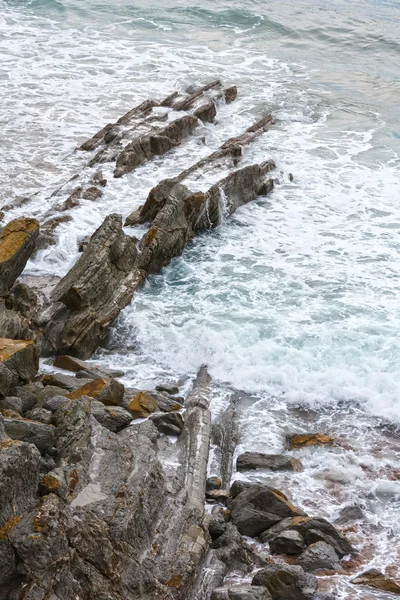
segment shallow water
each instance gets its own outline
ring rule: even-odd
[[[97,0],[0,0],[0,74],[1,172],[0,203],[37,192],[30,203],[7,214],[7,219],[22,214],[41,215],[50,208],[49,194],[84,165],[86,157],[73,150],[100,127],[148,97],[162,98],[175,89],[217,77],[240,88],[237,102],[221,107],[216,124],[202,126],[183,147],[119,180],[110,179],[103,198],[70,211],[74,221],[61,226],[59,243],[29,263],[28,272],[64,274],[77,258],[76,241],[93,231],[110,212],[130,213],[160,178],[175,175],[270,110],[278,120],[276,126],[246,149],[245,163],[274,158],[280,181],[273,194],[244,207],[215,230],[196,239],[179,259],[150,280],[118,320],[109,347],[99,353],[105,363],[126,369],[128,381],[151,388],[155,381],[193,375],[201,364],[207,363],[216,385],[213,410],[217,412],[233,387],[253,396],[242,418],[243,435],[240,450],[281,451],[284,430],[325,429],[344,439],[345,447],[304,451],[305,474],[273,480],[303,506],[334,519],[341,506],[358,501],[366,511],[366,520],[353,535],[365,554],[363,566],[397,567],[400,535],[395,515],[399,508],[400,476],[396,470],[400,449],[398,430],[385,430],[385,422],[397,426],[400,421],[400,322],[399,318],[400,138],[398,99],[400,95],[400,10],[397,2],[367,0],[290,2],[252,0],[197,4],[191,0],[172,2],[119,0],[106,4]],[[344,577],[337,583],[339,598],[356,597]]]

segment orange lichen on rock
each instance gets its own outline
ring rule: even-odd
[[[373,588],[398,595],[400,595],[400,585],[393,580],[388,578],[382,573],[376,569],[370,569],[353,579],[352,582],[353,584],[362,585],[366,585]]]
[[[48,474],[41,478],[40,482],[40,486],[49,491],[55,491],[60,489],[61,485],[60,481],[55,477],[53,476]]]
[[[26,349],[26,348],[34,343],[32,340],[16,340],[5,338],[0,338],[0,361],[5,361],[11,358],[16,353]]]
[[[94,398],[108,385],[110,379],[106,378],[97,378],[85,384],[79,388],[68,393],[66,397],[70,399],[78,399],[84,396],[88,396]]]
[[[141,391],[134,396],[128,403],[127,407],[129,411],[133,416],[138,417],[146,417],[157,409],[157,403],[153,397],[145,392]]]
[[[19,523],[22,518],[21,516],[14,516],[9,519],[1,528],[0,526],[0,541],[5,539],[10,531]]]
[[[309,434],[298,434],[291,436],[287,438],[290,449],[298,448],[315,445],[332,445],[334,442],[334,438],[326,434],[320,433],[313,433]]]
[[[0,262],[4,262],[10,259],[21,249],[32,234],[39,230],[39,224],[37,220],[30,218],[20,218],[12,221],[5,227],[0,236]]]
[[[152,241],[156,238],[157,230],[157,228],[155,227],[151,227],[147,235],[145,242],[146,246],[149,246]]]

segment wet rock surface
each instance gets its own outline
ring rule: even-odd
[[[240,585],[237,586],[217,588],[211,595],[211,600],[271,600],[271,596],[268,590],[264,587]]]
[[[313,572],[319,569],[337,570],[341,570],[341,564],[337,554],[332,546],[323,541],[319,541],[312,544],[305,550],[297,560],[297,564],[302,567],[306,571]]]
[[[298,555],[302,553],[305,547],[305,543],[303,538],[299,532],[290,530],[285,530],[278,534],[270,540],[269,545],[271,553],[276,554]]]
[[[387,577],[377,569],[371,569],[363,573],[352,579],[352,583],[358,585],[364,585],[381,591],[390,593],[396,595],[400,595],[400,585],[388,577]]]
[[[261,570],[254,577],[252,581],[252,585],[261,586],[265,586],[270,593],[273,600],[314,600],[316,592],[318,588],[318,582],[315,576],[305,572],[301,567],[292,565],[274,565]]]
[[[237,464],[236,466],[238,471],[242,471],[260,469],[266,469],[276,471],[284,470],[298,472],[303,470],[302,463],[297,459],[293,457],[285,455],[271,455],[255,452],[248,452],[241,455],[237,458]]]
[[[27,262],[34,250],[39,233],[39,224],[36,219],[28,218],[21,218],[10,221],[1,232],[0,237],[0,296],[6,295],[18,277],[22,272]]]

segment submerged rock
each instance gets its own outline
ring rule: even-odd
[[[290,435],[286,436],[286,440],[289,448],[292,449],[315,445],[333,445],[335,441],[333,437],[323,433],[312,433],[308,434],[298,434]]]
[[[332,546],[323,541],[319,541],[308,546],[308,547],[297,560],[297,564],[302,567],[305,571],[312,572],[319,569],[340,570],[341,568],[341,563],[336,552]]]
[[[252,581],[252,585],[259,586],[265,586],[269,591],[273,600],[314,600],[314,596],[318,588],[318,582],[315,576],[305,572],[300,566],[288,565],[271,565],[257,572]]]
[[[293,457],[285,455],[271,455],[255,452],[247,452],[237,457],[237,470],[242,471],[258,469],[266,469],[275,471],[284,470],[298,472],[303,470],[303,465],[299,460]]]
[[[37,238],[39,234],[39,224],[36,219],[26,218],[20,218],[12,221],[3,229],[0,235],[0,297],[7,294],[17,278],[22,272],[27,262],[34,250]]]
[[[303,511],[291,504],[281,492],[260,484],[252,484],[237,495],[235,499],[230,503],[229,508],[232,513],[232,521],[237,527],[240,533],[252,537],[257,536],[270,527],[285,518],[291,516],[304,515]]]
[[[334,521],[336,525],[340,526],[345,525],[350,522],[354,522],[363,518],[364,514],[361,508],[357,506],[347,506],[342,509],[339,514],[338,518]]]
[[[400,585],[393,580],[387,577],[377,569],[371,569],[359,575],[351,580],[352,583],[358,585],[365,585],[381,591],[388,592],[393,594],[400,595]]]

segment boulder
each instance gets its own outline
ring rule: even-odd
[[[55,437],[55,428],[51,425],[45,424],[38,422],[20,418],[18,419],[6,418],[4,421],[4,427],[8,436],[14,440],[17,440],[33,444],[42,452],[49,452],[54,447]]]
[[[22,272],[27,262],[34,250],[39,233],[39,224],[36,219],[26,218],[20,218],[12,221],[3,229],[0,235],[0,296],[7,295],[15,281]]]
[[[128,426],[132,421],[132,415],[125,409],[118,406],[106,406],[100,402],[96,401],[92,401],[91,408],[92,413],[98,422],[104,427],[116,433]]]
[[[28,319],[32,319],[38,308],[39,302],[36,292],[26,284],[18,281],[13,286],[10,293],[9,300],[12,304],[12,308],[25,318]],[[12,336],[3,336],[6,337],[14,337]]]
[[[12,410],[22,415],[23,411],[23,404],[21,399],[15,396],[11,396],[13,397],[7,397],[1,400],[0,401],[0,409],[5,409]]]
[[[272,565],[265,568],[256,573],[252,581],[252,585],[259,586],[265,586],[269,591],[273,600],[314,600],[314,596],[318,588],[318,582],[315,576],[305,572],[300,566],[288,565]]]
[[[54,412],[59,408],[70,401],[69,399],[64,396],[62,396],[56,395],[52,397],[47,399],[46,400],[44,404],[44,408],[49,411]]]
[[[127,392],[124,399],[123,405],[130,413],[133,419],[140,418],[147,418],[151,413],[155,412],[158,408],[157,402],[154,397],[150,394],[146,392],[140,391],[142,392],[137,392],[131,397],[131,393]]]
[[[112,378],[98,378],[87,383],[75,390],[67,394],[67,398],[74,400],[78,399],[84,396],[90,397],[108,406],[117,406],[122,403],[124,395],[124,386],[116,380]]]
[[[290,435],[286,436],[286,442],[290,450],[309,446],[318,445],[331,445],[335,442],[334,438],[326,434],[322,433],[311,433],[309,434],[298,434]]]
[[[149,417],[153,422],[159,431],[164,434],[169,435],[175,436],[180,435],[183,428],[184,424],[183,418],[179,412],[171,412],[166,414],[159,414],[161,413],[154,414]]]
[[[229,507],[232,513],[232,521],[237,527],[240,533],[252,537],[257,536],[270,527],[285,518],[285,517],[303,515],[303,511],[294,506],[289,502],[284,494],[270,487],[259,484],[252,484],[244,490],[230,503]]]
[[[270,540],[269,545],[271,553],[276,554],[298,555],[302,553],[305,547],[305,543],[303,538],[299,532],[291,530],[285,530],[278,534]]]
[[[199,106],[192,114],[203,122],[210,123],[213,122],[217,113],[215,104],[211,99],[205,103]]]
[[[332,546],[323,541],[319,541],[308,546],[308,547],[297,560],[297,564],[303,568],[306,572],[312,572],[319,569],[340,570],[341,568],[341,563],[337,554]]]
[[[6,338],[0,338],[0,396],[6,396],[17,386],[34,378],[38,370],[39,364],[39,347],[31,340],[14,340]]]
[[[247,452],[237,457],[237,470],[242,471],[259,469],[263,469],[277,471],[281,470],[298,472],[303,470],[303,464],[297,459],[287,455],[271,455],[255,452]]]
[[[120,377],[125,374],[123,371],[106,369],[97,367],[97,366],[74,357],[65,355],[61,356],[57,356],[53,363],[54,367],[66,370],[71,371],[77,374],[83,372],[87,375],[89,379],[100,377]]]
[[[4,300],[0,299],[0,338],[6,338],[16,340],[24,340],[35,339],[36,335],[30,326],[30,321],[19,313],[6,307]],[[7,306],[9,306],[9,302],[7,300]]]
[[[212,476],[212,477],[207,478],[206,485],[206,491],[217,490],[221,489],[222,482],[220,478],[216,476]]]
[[[359,575],[351,580],[352,583],[358,585],[365,585],[381,591],[391,593],[396,595],[400,595],[400,585],[393,580],[387,577],[382,573],[378,570],[373,568]]]
[[[226,531],[227,527],[223,514],[220,512],[211,518],[208,525],[208,529],[211,539],[214,541],[219,537]]]
[[[37,407],[25,413],[25,418],[31,420],[37,421],[46,424],[51,424],[53,417],[52,412],[44,408]]]
[[[42,476],[39,482],[39,493],[42,495],[46,495],[51,493],[55,493],[62,498],[67,498],[69,490],[67,485],[63,471],[60,467],[51,471]]]
[[[251,487],[252,483],[247,481],[237,480],[235,480],[232,484],[230,490],[230,495],[233,499],[237,497],[241,492],[250,487]]]
[[[135,266],[137,251],[135,239],[128,236],[122,231],[122,219],[120,215],[112,214],[107,217],[93,235],[87,247],[71,270],[58,282],[51,295],[50,307],[40,315],[38,322],[49,345],[55,353],[72,355],[83,359],[88,358],[106,338],[110,324],[115,320],[121,310],[130,302],[135,290],[142,281],[143,275]]]
[[[270,528],[261,534],[260,538],[263,543],[268,542],[278,534],[285,530],[293,530],[299,532],[304,539],[307,546],[319,541],[324,541],[333,547],[340,558],[355,551],[346,538],[341,535],[332,524],[325,519],[316,517],[295,517],[293,518],[287,518]]]
[[[271,600],[271,595],[265,587],[245,585],[234,585],[236,586],[225,587],[221,587],[214,590],[211,595],[211,600]]]
[[[354,522],[363,518],[364,514],[361,508],[357,506],[348,506],[343,508],[340,512],[338,518],[334,522],[336,525],[341,526]]]
[[[22,411],[24,412],[32,409],[36,404],[39,398],[26,387],[17,386],[13,391],[14,395],[20,399],[22,403]]]
[[[179,393],[179,388],[176,386],[164,384],[160,385],[155,386],[156,391],[163,392],[164,392],[170,395],[175,395]]]
[[[163,412],[180,411],[183,407],[184,398],[178,397],[171,397],[165,393],[161,393],[150,391],[152,392],[143,392],[151,396],[156,402],[159,410]]]
[[[44,386],[51,386],[60,388],[69,391],[73,391],[77,389],[82,386],[85,382],[77,380],[74,376],[61,374],[62,373],[53,372],[55,373],[47,373],[40,379]],[[87,383],[92,380],[89,378],[85,381]]]

